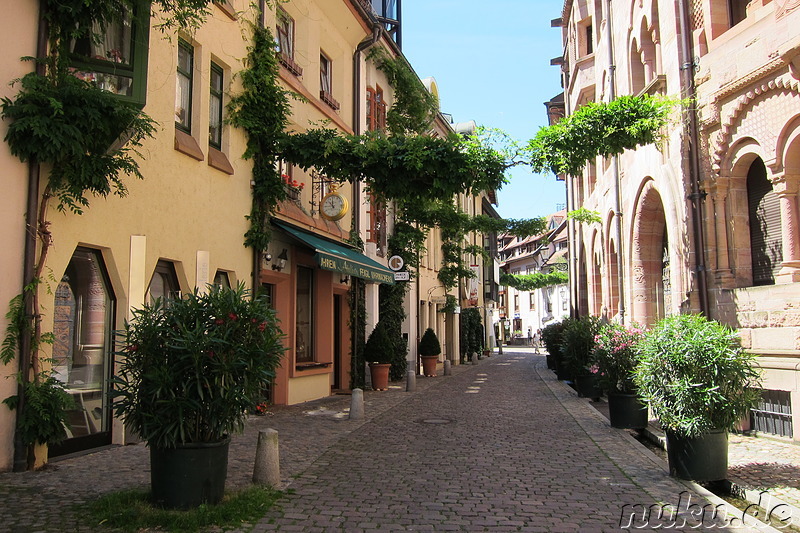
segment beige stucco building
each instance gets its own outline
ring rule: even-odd
[[[760,356],[759,363],[764,371],[765,402],[754,412],[753,420],[757,430],[800,440],[800,426],[791,422],[800,409],[798,322],[796,309],[800,301],[798,269],[798,173],[800,110],[798,62],[800,58],[800,14],[797,2],[753,0],[610,3],[589,0],[566,2],[559,24],[563,27],[564,55],[562,67],[567,114],[589,101],[607,101],[616,95],[645,93],[696,99],[696,105],[666,128],[664,142],[591,162],[581,176],[568,179],[570,208],[581,206],[600,212],[602,224],[572,224],[574,294],[577,311],[648,324],[669,313],[703,312],[738,329],[745,347]]]
[[[135,309],[159,297],[171,298],[212,285],[243,285],[269,294],[285,334],[286,356],[268,393],[271,402],[291,405],[351,389],[353,371],[350,292],[357,286],[365,288],[367,335],[380,318],[379,284],[394,282],[394,273],[387,267],[387,237],[393,229],[393,208],[375,203],[361,182],[337,184],[317,172],[281,163],[280,172],[290,197],[270,217],[271,239],[265,251],[243,246],[252,206],[253,162],[245,159],[246,133],[225,122],[227,103],[243,90],[238,73],[244,68],[254,24],[270,28],[278,43],[279,83],[303,97],[291,101],[290,131],[299,132],[322,125],[348,135],[383,128],[395,94],[369,50],[380,46],[390,58],[401,56],[399,22],[381,3],[362,0],[293,0],[269,6],[263,14],[248,0],[211,2],[209,18],[192,33],[162,33],[157,16],[137,18],[109,29],[99,43],[74,43],[76,74],[139,105],[159,124],[154,138],[145,140],[139,164],[144,180],[126,179],[127,196],[89,197],[90,204],[81,215],[55,210],[55,200],[50,199],[49,229],[54,239],[47,258],[49,292],[41,291],[42,329],[54,333],[55,343],[44,351],[53,358],[53,372],[77,402],[69,416],[68,440],[49,449],[51,457],[104,445],[136,441],[111,412],[108,395],[114,368],[114,336]],[[8,182],[3,200],[3,283],[0,287],[0,315],[6,315],[9,300],[20,293],[26,276],[23,266],[29,167],[11,154],[3,142],[0,165]],[[435,278],[440,244],[435,230],[431,235],[422,275],[407,292],[404,332],[408,339],[410,368],[415,368],[417,340],[426,326],[435,327],[451,360],[458,362],[458,315],[440,312]],[[37,55],[38,14],[35,7],[19,5],[0,24],[13,44],[1,61],[6,82],[25,74],[33,67],[17,58]],[[0,405],[0,471],[20,466],[14,443],[15,413]],[[434,132],[445,136],[454,128],[438,113]],[[17,392],[13,379],[1,379],[2,399]],[[0,368],[1,377],[12,376],[20,366],[18,360]],[[48,169],[34,169],[34,183],[44,188]],[[483,198],[460,200],[470,213],[479,209]],[[0,95],[13,98],[17,90],[4,82]],[[357,236],[364,242],[363,251],[350,244]]]

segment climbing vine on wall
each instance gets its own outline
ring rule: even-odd
[[[251,212],[248,218],[251,225],[245,236],[245,245],[258,250],[266,249],[270,236],[269,217],[288,196],[277,164],[280,158],[284,138],[289,137],[284,131],[288,123],[290,93],[281,87],[278,82],[279,65],[275,51],[275,42],[271,33],[268,29],[252,25],[253,39],[244,68],[240,73],[243,89],[241,93],[232,97],[228,107],[228,123],[246,130],[247,136],[247,148],[243,157],[253,161],[253,196]]]

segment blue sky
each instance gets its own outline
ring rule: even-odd
[[[420,77],[434,77],[439,87],[441,111],[452,115],[455,122],[474,120],[480,125],[499,128],[520,141],[527,141],[547,122],[544,103],[561,92],[558,67],[550,66],[550,59],[561,55],[561,29],[550,27],[550,20],[560,16],[564,3],[554,0],[402,0],[403,52]],[[531,218],[552,213],[565,203],[564,183],[556,181],[553,175],[534,175],[525,168],[519,167],[510,171],[511,181],[500,190],[498,211],[504,218]]]

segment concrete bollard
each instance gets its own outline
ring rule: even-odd
[[[471,361],[472,365],[477,365],[478,363],[478,354],[476,353],[472,353]]]
[[[448,376],[451,375],[451,361],[449,360],[445,360],[444,363],[444,376]]]
[[[260,430],[258,439],[253,477],[253,483],[261,485],[267,485],[277,489],[280,484],[280,473],[278,433],[275,429],[271,429]]]
[[[406,375],[406,392],[414,392],[416,389],[416,372],[412,369],[408,369]]]
[[[363,419],[365,415],[364,408],[363,390],[358,388],[352,390],[350,411],[349,412],[349,419],[354,420],[359,420]]]

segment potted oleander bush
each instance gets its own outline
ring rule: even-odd
[[[760,396],[760,375],[754,364],[755,356],[742,350],[737,333],[723,325],[699,315],[675,315],[663,319],[645,337],[638,347],[640,359],[634,370],[634,383],[640,395],[648,404],[658,418],[667,438],[667,449],[671,476],[698,481],[712,481],[725,479],[727,475],[728,432],[733,429],[757,402]]]
[[[419,344],[418,351],[422,361],[423,371],[423,375],[434,378],[437,374],[438,357],[441,352],[441,346],[437,336],[432,328],[427,328],[422,337]]]
[[[565,322],[557,322],[544,327],[541,331],[541,340],[547,352],[546,359],[547,367],[552,370],[558,372],[558,363],[560,356],[560,349]]]
[[[227,472],[227,455],[231,434],[242,431],[249,411],[262,400],[263,390],[271,383],[284,352],[278,321],[267,299],[263,297],[250,298],[250,292],[240,283],[237,288],[209,287],[205,293],[195,291],[179,299],[164,301],[160,299],[133,311],[133,317],[118,334],[122,348],[117,353],[118,374],[113,379],[113,409],[131,430],[142,438],[150,449],[152,499],[155,504],[169,508],[193,508],[205,503],[214,504],[222,500]]]
[[[590,398],[599,398],[602,394],[596,378],[596,370],[594,358],[595,338],[601,324],[597,317],[585,316],[575,319],[566,320],[562,335],[561,350],[564,362],[572,378],[579,396]]]
[[[601,387],[607,393],[610,423],[613,427],[629,429],[644,429],[648,423],[648,413],[647,406],[638,396],[633,379],[633,372],[638,361],[637,345],[644,339],[645,331],[635,324],[627,326],[616,323],[610,323],[601,326],[595,338],[594,360],[595,364],[593,369]]]
[[[386,322],[381,320],[377,324],[369,336],[364,348],[364,355],[365,359],[369,364],[372,388],[379,391],[388,389],[389,375],[394,352],[391,337]]]

